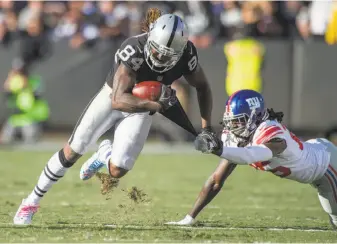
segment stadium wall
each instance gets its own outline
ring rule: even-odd
[[[263,94],[266,99],[268,107],[272,107],[276,110],[282,110],[285,114],[284,122],[291,128],[295,130],[322,131],[327,129],[331,126],[337,125],[337,98],[336,94],[337,88],[336,76],[337,62],[337,46],[329,46],[324,43],[296,41],[262,41],[266,48],[265,65],[263,71]],[[36,64],[33,72],[42,76],[44,83],[44,95],[51,107],[51,116],[48,124],[52,128],[72,128],[85,106],[93,95],[100,89],[114,60],[114,53],[120,43],[104,42],[92,49],[84,50],[74,50],[68,47],[67,41],[59,41],[53,45],[52,56]],[[223,52],[224,41],[218,41],[210,49],[199,50],[199,59],[210,81],[214,97],[214,107],[213,118],[214,124],[221,120],[224,103],[227,98],[224,85],[226,72],[226,61]],[[10,48],[0,50],[0,79],[4,81],[10,68],[12,59],[17,55],[17,43]],[[196,128],[200,128],[199,110],[197,106],[190,106],[188,113]],[[0,102],[0,122],[6,117],[4,103]],[[196,94],[193,90],[190,100],[190,104],[196,104]],[[2,102],[4,95],[0,92],[0,98]]]

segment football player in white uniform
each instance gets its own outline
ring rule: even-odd
[[[319,200],[325,212],[329,215],[330,221],[334,227],[337,225],[337,148],[328,140],[319,138],[303,142],[292,133],[281,123],[283,115],[283,113],[276,113],[271,109],[265,109],[263,96],[257,92],[250,90],[240,90],[232,95],[226,103],[226,109],[223,119],[223,124],[224,128],[221,140],[205,139],[205,137],[196,136],[195,145],[196,149],[205,153],[212,153],[218,155],[222,160],[215,171],[209,178],[200,193],[193,208],[182,221],[166,223],[176,225],[190,225],[194,223],[196,218],[199,213],[219,192],[228,176],[231,174],[237,165],[249,165],[259,170],[268,171],[279,177],[311,185],[317,189]]]
[[[110,175],[116,178],[122,177],[133,168],[134,164],[144,145],[150,129],[152,120],[152,114],[169,108],[177,101],[174,91],[169,87],[173,82],[183,76],[190,85],[196,88],[202,120],[202,133],[212,135],[212,130],[210,126],[210,122],[212,107],[212,94],[204,73],[198,62],[197,52],[192,42],[188,41],[188,32],[181,18],[175,15],[169,14],[161,15],[161,11],[157,9],[149,9],[146,20],[143,27],[144,33],[140,35],[131,37],[124,41],[115,56],[115,63],[103,87],[91,101],[80,117],[66,146],[52,156],[42,172],[38,181],[30,195],[23,200],[14,218],[14,224],[21,225],[31,224],[33,216],[36,212],[43,197],[57,181],[63,177],[68,169],[87,151],[89,146],[97,141],[100,136],[114,126],[114,141],[104,140],[100,145],[98,150],[82,167],[80,178],[86,181],[105,165],[108,169]],[[158,102],[140,99],[132,95],[132,89],[135,84],[144,81],[158,81],[165,85]]]

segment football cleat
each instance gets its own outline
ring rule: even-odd
[[[111,141],[109,140],[105,140],[100,143],[98,150],[82,165],[80,172],[80,179],[85,180],[87,180],[91,178],[96,173],[105,165],[105,161],[107,157],[111,152]]]
[[[21,204],[18,210],[15,215],[14,220],[13,218],[14,225],[27,225],[31,224],[34,214],[38,211],[39,205],[37,204],[31,204],[25,203],[25,200],[27,199],[23,199]]]
[[[168,222],[164,224],[166,225],[170,225],[185,226],[191,226],[195,224],[196,223],[195,219],[190,216],[191,215],[186,215],[185,218],[177,222]]]

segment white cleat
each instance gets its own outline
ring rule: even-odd
[[[191,226],[195,224],[196,223],[195,219],[190,216],[191,215],[186,215],[185,218],[177,222],[169,222],[165,223],[165,225],[169,225],[184,226]]]
[[[31,224],[34,214],[36,213],[39,207],[39,205],[37,204],[27,204],[25,203],[25,199],[23,199],[21,204],[13,220],[15,226],[16,225],[27,225]]]
[[[108,153],[111,153],[111,141],[109,140],[105,140],[100,143],[98,150],[82,165],[80,172],[80,179],[84,180],[88,180],[89,179],[102,168],[105,164],[105,160],[107,156]]]

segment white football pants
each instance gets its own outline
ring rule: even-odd
[[[80,117],[68,142],[73,151],[83,155],[88,150],[89,146],[96,142],[103,134],[111,128],[114,127],[114,135],[112,147],[111,161],[118,167],[128,170],[131,170],[146,141],[152,122],[152,116],[149,115],[149,112],[139,113],[128,113],[119,111],[112,109],[110,94],[112,89],[105,83],[102,88],[89,103]]]
[[[318,191],[318,197],[324,211],[329,214],[330,220],[333,225],[337,228],[337,148],[334,144],[329,141],[325,139],[319,139],[320,141],[327,146],[327,150],[331,153],[329,166],[326,172],[322,178],[312,183],[312,184]]]

